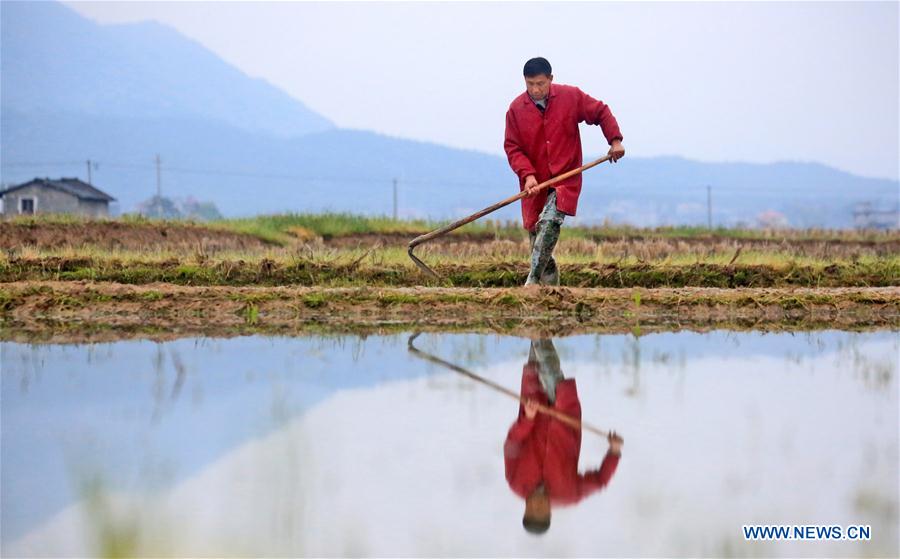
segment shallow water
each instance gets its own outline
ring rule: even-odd
[[[138,341],[85,345],[2,344],[2,555],[144,555],[618,556],[627,555],[898,556],[898,351],[898,332],[735,333],[723,332],[582,336],[553,339],[565,378],[575,379],[584,422],[619,431],[625,440],[621,459],[607,486],[570,507],[553,506],[549,532],[537,537],[522,529],[524,502],[507,485],[503,443],[520,407],[510,397],[408,352],[406,335],[380,337],[183,339],[165,343]],[[526,339],[494,336],[425,334],[416,339],[416,347],[518,392],[531,343]],[[743,524],[872,526],[869,541],[744,541]],[[582,473],[599,467],[608,449],[607,439],[584,432],[578,464]]]

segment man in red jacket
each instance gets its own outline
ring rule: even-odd
[[[509,430],[504,447],[505,471],[510,488],[518,495],[525,499],[524,528],[531,533],[541,534],[549,530],[552,505],[572,505],[606,486],[615,472],[621,453],[622,439],[612,431],[609,435],[609,449],[599,469],[579,474],[578,469],[582,432],[548,415],[538,413],[537,402],[581,421],[581,408],[574,379],[564,379],[559,366],[559,360],[551,339],[532,340],[529,358],[523,369],[521,396],[527,403],[520,406],[518,418]]]
[[[504,147],[511,167],[519,178],[521,190],[531,190],[540,183],[582,165],[582,148],[578,125],[582,122],[600,126],[610,146],[609,153],[612,163],[624,156],[623,139],[616,120],[606,104],[589,96],[576,87],[553,83],[552,67],[545,58],[534,58],[527,61],[523,69],[527,90],[513,100],[506,115],[506,126]],[[552,254],[565,215],[575,216],[582,182],[581,174],[522,199],[523,226],[529,231],[532,248],[531,269],[525,285],[551,284],[557,285],[559,281],[558,268]]]

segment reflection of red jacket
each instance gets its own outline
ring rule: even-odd
[[[504,146],[510,166],[519,178],[521,188],[527,175],[534,175],[539,183],[582,165],[582,148],[578,125],[581,122],[600,126],[608,142],[622,138],[617,122],[606,104],[589,96],[574,86],[551,84],[546,112],[541,113],[527,93],[523,93],[513,100],[506,115],[505,141]],[[575,215],[582,182],[581,174],[553,186],[557,192],[557,208],[567,215]],[[526,229],[533,230],[539,215],[546,202],[548,192],[546,188],[538,195],[522,199],[523,222]]]
[[[506,478],[512,490],[522,498],[526,498],[543,481],[552,504],[574,504],[590,494],[604,487],[612,477],[619,461],[619,456],[607,453],[600,468],[581,475],[577,472],[581,441],[581,432],[541,412],[532,420],[526,419],[524,407],[520,405],[518,418],[509,431],[504,448]],[[555,409],[576,419],[581,420],[581,408],[574,379],[565,379],[557,383]],[[534,363],[527,363],[523,369],[521,395],[536,400],[548,406],[547,397],[540,383]]]

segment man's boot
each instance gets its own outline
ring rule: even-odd
[[[546,268],[544,268],[544,272],[541,276],[541,285],[559,285],[559,268],[556,267],[556,259],[551,256]],[[534,240],[537,235],[534,231],[528,231],[529,248],[533,253],[534,249]]]
[[[531,269],[525,286],[538,284],[557,285],[559,280],[558,267],[552,256],[552,252],[557,242],[562,224],[554,220],[542,220],[537,223],[536,232],[533,236],[532,248]]]
[[[554,286],[560,286],[560,276],[558,267],[555,259],[551,256],[550,260],[547,265],[541,277],[540,283],[543,285]]]
[[[557,286],[560,284],[560,278],[559,271],[555,259],[552,255],[541,277],[540,282],[541,285]],[[530,250],[533,252],[535,240],[537,235],[535,232],[529,232],[530,244]]]
[[[552,256],[553,251],[558,240],[562,223],[565,215],[557,209],[556,204],[557,195],[555,190],[551,189],[548,195],[547,200],[538,220],[534,233],[530,233],[532,251],[530,272],[526,281],[525,286],[536,285],[549,281],[551,285],[558,285],[559,279],[558,268]]]

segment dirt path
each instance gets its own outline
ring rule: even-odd
[[[130,285],[109,283],[47,281],[0,284],[0,340],[106,340],[132,337],[163,338],[193,335],[235,335],[259,332],[279,334],[437,330],[491,331],[527,335],[538,331],[558,335],[580,332],[644,332],[662,330],[722,328],[776,330],[900,328],[900,287],[807,289],[729,289],[705,288],[651,289],[545,288],[538,290],[491,288],[397,288],[197,287],[164,284]]]

